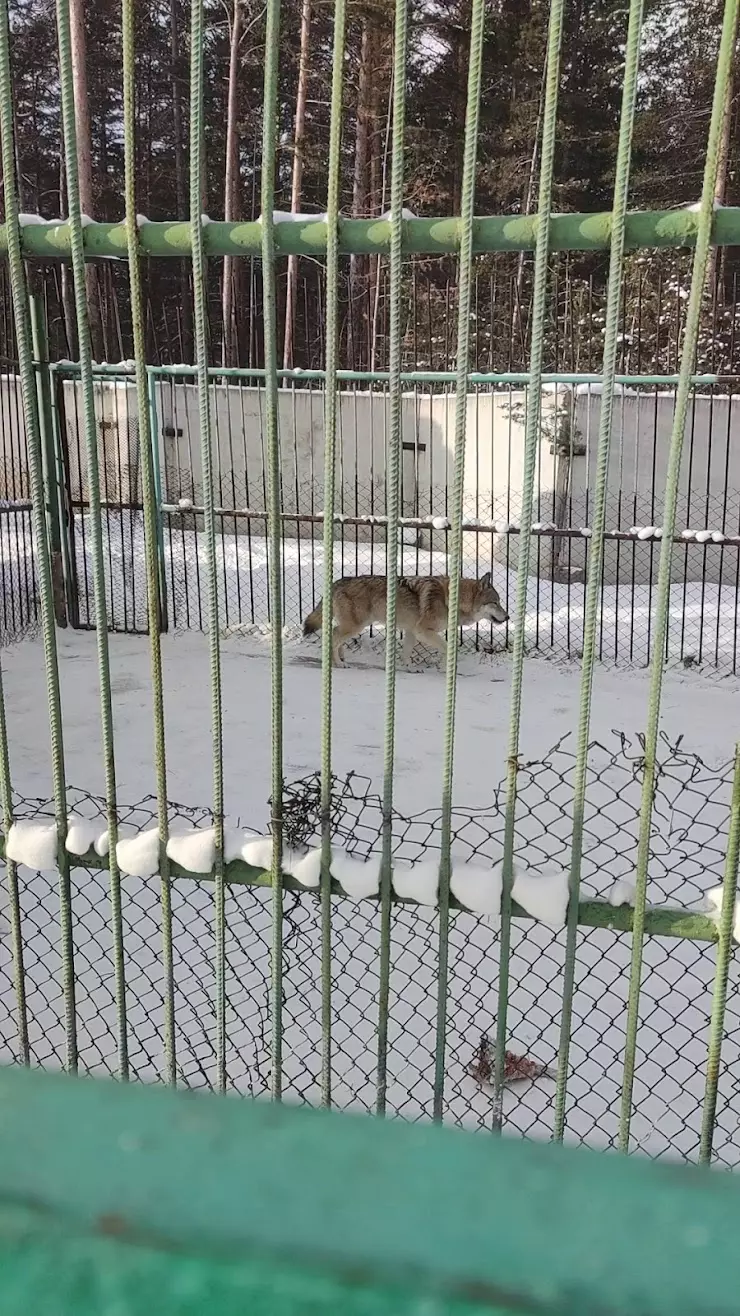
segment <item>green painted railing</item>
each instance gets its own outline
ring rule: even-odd
[[[701,218],[695,210],[677,210],[630,213],[626,218],[625,249],[695,247]],[[551,214],[548,247],[550,251],[610,251],[613,216],[609,213]],[[539,230],[538,215],[474,217],[472,231],[473,253],[534,251]],[[405,255],[446,255],[460,250],[464,225],[459,217],[401,219],[401,249]],[[209,222],[202,231],[205,255],[262,257],[264,225],[260,222]],[[327,255],[328,225],[322,217],[274,225],[274,256],[302,255],[315,256]],[[340,218],[336,221],[340,254],[389,254],[391,249],[391,222],[386,219],[365,220]],[[138,229],[140,251],[147,256],[182,258],[193,254],[191,224],[180,221],[156,222],[144,221]],[[71,250],[70,226],[65,222],[23,226],[21,234],[23,255],[29,258],[69,258]],[[89,258],[127,257],[127,231],[124,223],[90,223],[83,230],[84,251]],[[740,245],[740,208],[728,207],[714,214],[710,238],[717,245]],[[7,226],[0,226],[0,255],[8,253]]]
[[[697,1168],[667,1167],[584,1151],[476,1137],[462,1132],[236,1101],[18,1071],[0,1073],[0,1308],[6,1316],[53,1312],[57,1316],[89,1316],[105,1312],[274,1316],[311,1313],[322,1316],[629,1316],[735,1316],[737,1240],[740,1229],[740,1184],[732,1177]]]

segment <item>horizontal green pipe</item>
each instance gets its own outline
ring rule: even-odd
[[[651,935],[689,938],[695,940],[716,941],[718,935],[715,923],[705,915],[694,911],[668,907],[653,907],[647,911],[646,931]],[[614,907],[601,900],[585,900],[579,904],[579,925],[628,933],[632,929],[633,911],[629,906]],[[224,879],[227,884],[260,887],[270,887],[273,882],[270,871],[253,867],[239,859],[224,866]],[[76,868],[107,870],[109,860],[92,850],[82,857],[70,856],[70,866]],[[170,860],[170,877],[202,882],[214,881],[214,874],[194,873]],[[306,894],[312,892],[291,875],[283,873],[282,884],[284,889]],[[393,893],[393,904],[422,908],[414,899],[400,899]],[[531,915],[516,903],[513,907],[514,917],[531,921]],[[338,898],[346,895],[338,882],[332,880],[332,894]],[[453,909],[472,912],[452,896],[449,904]],[[5,858],[5,838],[0,834],[0,857]]]
[[[626,249],[689,247],[695,245],[699,212],[679,209],[667,211],[635,212],[626,217]],[[480,216],[474,221],[473,248],[475,253],[534,251],[539,216]],[[611,235],[611,213],[556,214],[551,217],[549,246],[552,251],[586,251],[609,250]],[[460,246],[461,220],[440,217],[403,220],[403,250],[406,255],[442,255],[456,252]],[[261,257],[262,225],[258,222],[208,222],[204,229],[205,255]],[[325,256],[328,225],[319,217],[275,224],[275,255]],[[145,255],[180,258],[191,254],[191,231],[189,222],[145,222],[139,227],[140,248]],[[339,219],[339,244],[341,253],[389,253],[391,224],[385,219]],[[22,229],[22,251],[26,258],[64,258],[70,255],[70,237],[68,224],[26,224]],[[91,223],[84,228],[85,258],[127,258],[126,230],[123,223]],[[713,245],[740,245],[740,208],[728,207],[715,212],[712,235]],[[7,254],[7,237],[4,225],[0,227],[0,256]]]
[[[530,377],[528,372],[472,372],[467,376],[470,385],[500,384],[528,384]],[[542,374],[542,384],[564,384],[597,385],[603,383],[603,375],[592,373],[551,372]],[[663,386],[678,383],[678,374],[625,374],[615,376],[615,382],[620,385]],[[400,374],[403,383],[455,383],[457,379],[456,371],[407,371]],[[208,373],[211,378],[247,379],[251,378],[264,379],[267,373],[263,367],[210,367]],[[196,367],[187,363],[146,367],[150,376],[163,378],[196,377]],[[382,371],[359,371],[346,369],[337,371],[337,378],[344,382],[389,382],[390,373]],[[135,376],[135,363],[122,362],[117,364],[103,363],[94,365],[93,374],[102,378]],[[327,375],[323,369],[296,369],[277,370],[278,377],[300,383],[304,381],[324,381]],[[698,374],[691,376],[691,384],[698,386],[711,386],[740,382],[739,375]],[[60,375],[78,376],[80,372],[79,364],[70,360],[51,363],[51,370]]]

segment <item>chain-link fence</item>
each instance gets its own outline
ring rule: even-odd
[[[652,1155],[697,1156],[715,953],[714,942],[652,935],[646,939],[632,1137],[635,1146]],[[579,928],[566,1136],[597,1147],[616,1141],[631,940],[627,933],[585,926]],[[708,768],[698,757],[664,742],[656,790],[648,903],[694,909],[707,889],[722,880],[732,765]],[[508,1020],[512,1080],[524,1061],[549,1072],[506,1086],[504,1120],[507,1131],[545,1138],[552,1129],[554,1085],[551,1075],[558,1048],[565,936],[530,920],[514,920]],[[392,915],[387,1109],[411,1121],[430,1118],[433,1083],[439,919],[434,909],[396,903]],[[494,1036],[498,975],[498,931],[495,921],[457,910],[450,917],[450,965],[444,1118],[475,1129],[491,1124],[491,1099],[480,1064],[483,1036]],[[332,901],[333,1098],[338,1107],[371,1110],[374,1104],[380,931],[378,903],[338,897]],[[270,1079],[270,1016],[271,894],[266,888],[229,884],[226,899],[227,1074],[230,1089],[258,1096],[268,1091]],[[176,878],[172,885],[177,1075],[181,1084],[199,1089],[216,1084],[214,893],[208,883]],[[286,1099],[319,1104],[321,1059],[320,912],[316,894],[286,890],[283,926],[283,1085]],[[74,961],[80,1066],[87,1072],[116,1072],[114,970],[107,873],[76,866],[72,872]],[[634,872],[642,768],[641,745],[616,734],[613,743],[591,747],[583,872],[584,897],[607,897],[614,883]],[[132,1076],[153,1082],[163,1075],[165,1003],[160,883],[127,877],[122,880],[128,1040]],[[19,869],[27,1016],[32,1064],[59,1066],[65,1052],[59,905],[54,876]],[[569,859],[574,754],[565,740],[541,759],[520,766],[516,849],[520,860],[536,868]],[[714,1149],[721,1164],[736,1165],[740,1111],[740,1020],[737,958],[732,959]],[[381,804],[366,778],[352,774],[334,783],[331,826],[336,843],[362,858],[379,848]],[[503,833],[503,783],[485,810],[455,809],[453,854],[460,860],[500,858]],[[2,909],[0,949],[0,1059],[19,1059],[19,1033],[7,904]],[[393,814],[394,857],[412,861],[436,853],[440,842],[440,815],[431,809],[412,817]],[[318,781],[310,776],[285,788],[286,838],[297,845],[318,841]],[[155,804],[147,800],[120,813],[121,827],[145,828],[155,820]],[[89,817],[104,817],[103,801],[70,790],[70,808]],[[208,811],[172,805],[169,821],[209,824]],[[17,799],[16,817],[50,813],[50,801]]]
[[[678,512],[678,532],[691,531],[674,545],[667,650],[668,661],[722,674],[738,670],[738,600],[740,596],[740,475],[733,396],[716,389],[695,390],[685,444]],[[643,666],[651,660],[667,448],[674,394],[648,385],[622,388],[615,401],[598,629],[598,660],[620,666]],[[578,660],[582,652],[589,528],[601,399],[597,385],[558,385],[544,395],[525,635],[528,650]],[[213,381],[212,391],[219,611],[221,626],[263,638],[270,628],[265,500],[264,397],[260,382],[247,375],[232,382]],[[489,569],[510,616],[515,610],[525,393],[518,385],[470,384],[464,502],[463,571],[478,576]],[[166,625],[173,631],[205,629],[207,620],[206,555],[196,390],[187,376],[152,372],[153,418],[161,485],[160,568]],[[100,435],[102,522],[108,620],[112,630],[140,634],[148,629],[141,478],[135,391],[131,377],[97,379],[94,402]],[[280,390],[283,606],[287,641],[300,639],[302,621],[323,591],[323,399],[321,379]],[[387,382],[344,384],[339,398],[339,464],[333,576],[387,573],[385,460],[390,415]],[[446,574],[449,569],[449,501],[454,405],[452,384],[410,383],[402,401],[403,446],[399,570],[406,575]],[[92,546],[79,384],[62,369],[56,371],[55,402],[60,477],[61,534],[69,620],[73,626],[93,627]],[[22,635],[37,624],[36,567],[28,503],[21,500],[28,480],[20,421],[6,399],[5,409],[15,423],[5,422],[7,508],[0,507],[1,632],[7,637]],[[510,628],[470,627],[461,636],[465,648],[505,649]],[[5,393],[17,404],[17,382],[8,376]]]

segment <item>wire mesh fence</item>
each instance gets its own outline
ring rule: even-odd
[[[738,669],[738,602],[740,598],[740,475],[733,376],[713,384],[696,382],[687,425],[678,508],[679,531],[693,534],[674,546],[667,658],[722,673]],[[615,666],[646,665],[652,654],[659,553],[666,457],[676,391],[669,377],[661,384],[626,376],[615,397],[606,503],[607,528],[600,604],[598,658]],[[601,402],[600,384],[565,382],[545,386],[533,514],[538,531],[532,551],[526,627],[527,648],[578,659],[582,651],[588,544]],[[211,383],[220,623],[264,635],[269,629],[264,381],[252,371],[236,371]],[[150,370],[151,420],[160,475],[161,568],[166,622],[171,630],[206,629],[207,591],[197,389],[186,366]],[[466,575],[494,569],[496,587],[513,613],[521,515],[521,462],[526,397],[522,383],[470,382],[465,483],[463,564]],[[108,622],[113,630],[139,634],[148,630],[139,432],[135,388],[131,375],[112,368],[95,380],[95,414],[99,437]],[[283,594],[287,633],[299,636],[301,620],[321,596],[323,569],[323,379],[293,379],[279,391]],[[445,574],[449,568],[449,508],[455,392],[444,374],[406,382],[402,406],[402,529],[398,564],[404,574]],[[336,576],[386,572],[386,456],[390,425],[388,380],[380,377],[344,381],[339,396],[339,456],[335,568]],[[54,366],[53,421],[58,452],[57,491],[62,510],[69,613],[72,625],[93,626],[92,541],[80,387],[74,366]],[[27,463],[17,377],[6,376],[0,389],[7,497],[0,511],[0,562],[4,585],[0,622],[5,637],[20,636],[37,625],[36,563],[30,524]],[[509,628],[494,637],[489,628],[468,630],[462,641],[472,648],[509,645]]]
[[[0,644],[34,628],[38,622],[38,594],[26,449],[26,439],[18,380],[15,375],[0,375]]]
[[[715,951],[713,941],[653,935],[646,940],[632,1144],[651,1156],[697,1157]],[[568,1138],[602,1148],[616,1141],[630,956],[630,934],[605,927],[580,927],[578,939],[566,1129]],[[698,757],[664,741],[656,790],[648,903],[692,910],[722,877],[733,764],[708,767]],[[553,1070],[558,1044],[565,934],[521,918],[513,926],[507,1045],[510,1049],[503,1125],[509,1132],[544,1138],[552,1131]],[[439,921],[436,910],[399,902],[392,910],[388,1110],[410,1121],[430,1118],[433,1088]],[[476,1129],[490,1125],[491,1099],[481,1062],[482,1039],[494,1033],[498,978],[497,922],[456,909],[451,915],[444,1120]],[[380,929],[378,902],[337,896],[332,903],[333,1099],[342,1109],[374,1109]],[[270,970],[272,914],[269,889],[231,883],[226,903],[227,1074],[230,1089],[258,1096],[270,1091]],[[208,882],[181,878],[172,883],[177,1080],[189,1088],[216,1085],[214,900]],[[283,923],[283,1087],[285,1099],[319,1104],[321,1058],[320,961],[321,927],[318,897],[306,891],[286,890]],[[616,733],[613,742],[591,746],[583,876],[585,897],[607,899],[614,884],[634,872],[643,746]],[[107,872],[78,866],[73,871],[74,963],[80,1067],[89,1073],[116,1073],[114,970]],[[132,1076],[148,1082],[162,1078],[164,1063],[163,917],[159,882],[126,877],[122,883],[128,1038]],[[32,1064],[59,1066],[65,1053],[58,891],[53,875],[19,870],[26,1003]],[[520,765],[517,859],[536,869],[569,859],[574,754],[565,739],[539,760]],[[362,859],[380,847],[381,803],[366,777],[350,774],[332,783],[332,833],[336,843]],[[738,965],[732,958],[714,1149],[716,1161],[734,1167],[738,1158],[740,1025]],[[485,810],[454,809],[453,852],[460,861],[500,859],[503,833],[503,783]],[[297,846],[316,843],[320,836],[318,778],[311,775],[285,787],[286,841]],[[19,1031],[6,907],[0,912],[0,1059],[19,1059]],[[412,817],[393,814],[393,856],[412,861],[438,853],[440,814],[429,810]],[[150,799],[120,811],[121,828],[144,829],[156,819]],[[92,819],[104,817],[103,801],[71,789],[69,808]],[[171,805],[169,821],[210,825],[209,811]],[[16,799],[16,817],[49,814],[49,800]]]
[[[667,658],[721,673],[738,670],[738,605],[740,598],[740,469],[737,465],[737,404],[730,380],[716,385],[696,383],[687,430],[678,509],[681,541],[674,546]],[[666,453],[675,395],[669,384],[622,384],[615,400],[607,501],[607,530],[600,602],[598,658],[619,666],[645,666],[652,656],[655,606]],[[549,385],[545,394],[534,506],[537,535],[532,551],[526,627],[527,648],[577,660],[582,652],[588,540],[601,395],[595,383]],[[211,383],[220,624],[261,635],[269,632],[264,415],[264,383],[246,371]],[[161,489],[161,567],[166,623],[173,630],[206,629],[206,560],[196,389],[182,366],[177,374],[151,371],[152,418]],[[525,393],[518,383],[471,384],[464,501],[463,565],[467,575],[491,569],[509,614],[513,613],[518,559]],[[115,630],[138,634],[148,630],[141,471],[135,389],[130,375],[110,373],[95,380],[96,421],[99,433],[108,624]],[[320,598],[323,573],[323,382],[294,380],[280,391],[282,560],[285,625],[297,639],[302,620]],[[408,382],[402,403],[403,446],[399,566],[404,575],[445,574],[449,568],[449,500],[455,396],[450,381]],[[386,573],[385,460],[389,429],[388,380],[346,381],[341,388],[335,576]],[[0,509],[0,564],[4,582],[0,621],[5,638],[22,635],[38,624],[36,562],[27,497],[28,475],[17,378],[8,375],[0,392],[4,413],[5,499]],[[93,627],[92,544],[80,388],[69,366],[55,368],[54,416],[70,622]],[[509,633],[479,627],[464,632],[463,643],[472,648],[509,646]]]
[[[674,546],[667,658],[724,672],[737,670],[738,603],[740,592],[740,476],[736,454],[736,406],[731,392],[696,384],[681,480],[680,531],[687,534]],[[600,604],[598,657],[614,665],[647,665],[652,654],[666,452],[676,394],[639,381],[622,387],[615,404],[607,500],[607,530]],[[589,527],[601,399],[598,385],[552,385],[544,395],[534,508],[536,532],[527,600],[527,648],[576,659],[582,652]],[[269,630],[264,383],[239,372],[211,385],[215,478],[219,615],[221,626],[262,634]],[[525,394],[519,384],[471,384],[464,499],[463,569],[470,576],[491,569],[508,612],[513,614],[522,509],[520,455],[524,432]],[[182,367],[178,375],[151,372],[152,413],[161,487],[161,568],[167,623],[172,630],[206,629],[206,557],[196,389]],[[111,628],[136,633],[147,629],[143,518],[135,393],[129,376],[96,384],[96,411],[105,461],[100,466],[108,614]],[[323,574],[323,387],[321,379],[280,389],[283,620],[294,637],[321,594]],[[403,446],[399,570],[408,575],[445,574],[449,571],[449,506],[455,397],[451,383],[409,381],[402,402]],[[347,381],[339,395],[339,467],[334,574],[386,574],[386,456],[389,427],[388,381]],[[79,385],[59,373],[58,404],[72,542],[69,554],[78,624],[94,625],[87,475],[81,433]],[[508,645],[510,636],[479,627],[465,632],[464,643],[473,648]]]
[[[0,507],[0,644],[36,629],[39,618],[37,577],[30,508],[27,504],[7,504]]]

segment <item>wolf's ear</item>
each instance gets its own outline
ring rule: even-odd
[[[484,589],[492,588],[492,581],[491,572],[486,572],[479,580],[479,586]]]

